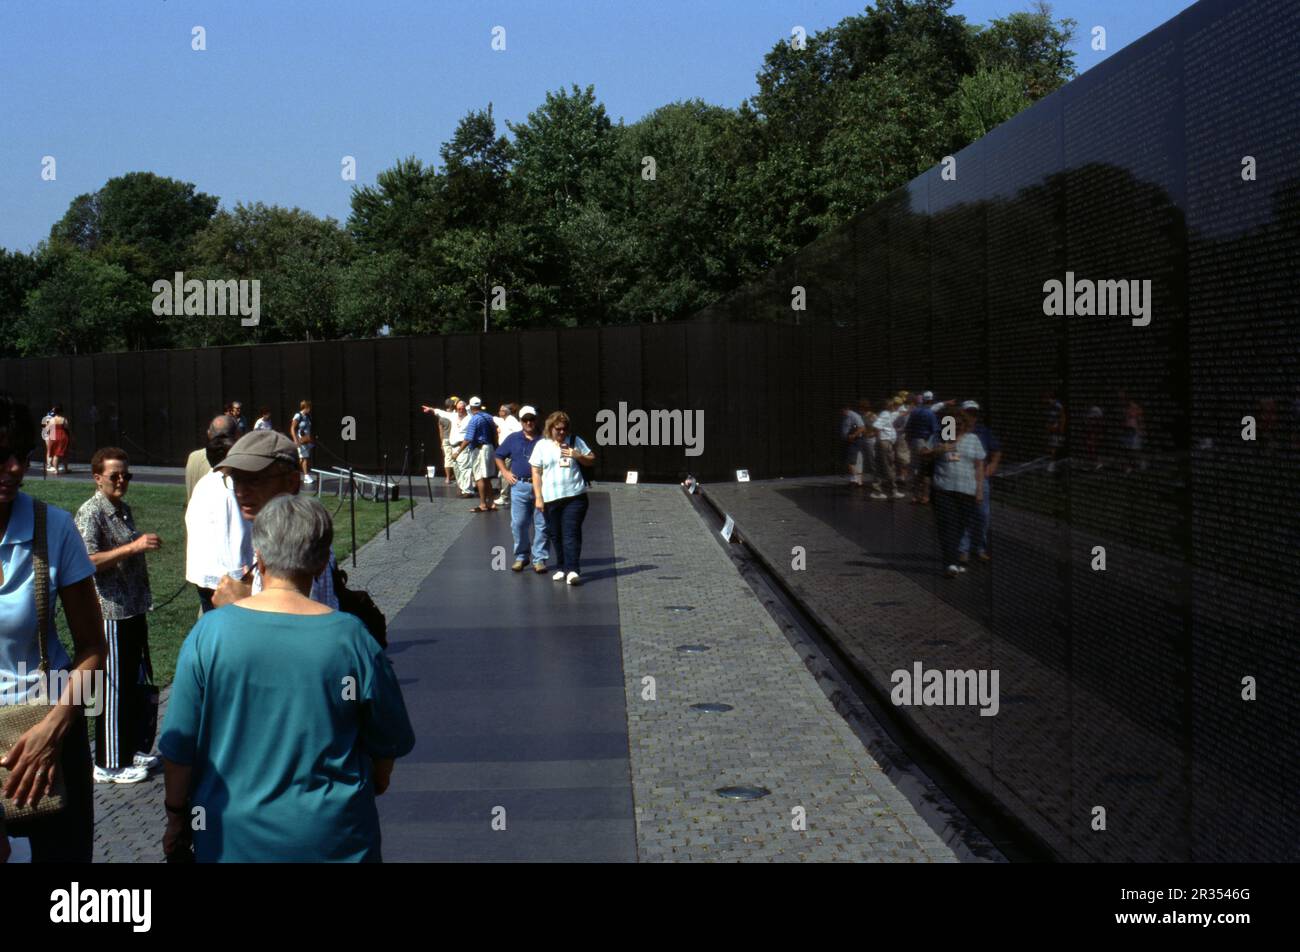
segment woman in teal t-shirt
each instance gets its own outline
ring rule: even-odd
[[[287,862],[380,861],[380,829],[374,796],[386,790],[394,759],[410,752],[415,740],[397,680],[387,656],[357,618],[310,600],[311,584],[328,560],[333,535],[329,513],[308,496],[280,496],[265,505],[253,525],[253,548],[264,582],[260,593],[203,615],[182,646],[159,749],[166,760],[167,829],[163,848],[169,856],[182,849],[197,814],[204,828],[192,832],[195,858],[201,862]]]

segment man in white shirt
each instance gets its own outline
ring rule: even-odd
[[[247,543],[247,526],[239,511],[233,492],[220,473],[211,469],[195,482],[185,511],[186,541],[185,579],[197,587],[202,613],[215,608],[212,598],[223,577],[241,578],[245,570],[240,559]],[[205,450],[205,465],[214,466],[222,462],[235,441],[233,420],[225,416],[217,418],[229,424],[221,427],[210,427],[208,444]]]
[[[472,482],[469,460],[462,455],[458,457],[454,451],[464,440],[464,434],[470,419],[466,402],[462,400],[456,400],[453,411],[444,410],[428,405],[421,405],[422,412],[436,415],[439,419],[451,425],[443,445],[445,466],[448,474],[454,473],[459,486],[461,498],[468,498],[474,495],[470,490]]]
[[[509,436],[516,432],[521,432],[523,428],[521,422],[515,415],[516,405],[504,404],[499,407],[496,421],[498,440],[498,446],[502,445]],[[510,501],[508,487],[503,478],[499,494],[494,501],[496,505],[508,505]]]
[[[252,546],[252,523],[264,505],[276,496],[299,493],[303,477],[298,468],[296,443],[278,431],[254,430],[238,440],[215,470],[229,476],[246,534],[246,541],[239,557],[241,577],[229,573],[223,576],[213,596],[213,604],[219,608],[261,591],[262,579],[256,569]],[[313,582],[310,598],[338,610],[338,601],[333,582],[333,573],[337,565],[332,551],[327,565]]]
[[[878,500],[888,499],[890,494],[895,499],[905,498],[905,494],[899,491],[895,471],[895,446],[897,435],[894,422],[898,414],[896,405],[891,401],[883,410],[876,415],[872,425],[876,435],[876,446],[877,464],[871,497]],[[885,492],[887,486],[889,495]]]

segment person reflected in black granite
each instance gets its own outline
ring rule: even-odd
[[[960,405],[964,423],[979,440],[985,452],[986,459],[983,464],[983,495],[977,502],[971,523],[961,537],[958,549],[960,565],[969,562],[969,553],[973,548],[978,559],[983,562],[991,561],[989,538],[991,517],[991,477],[997,472],[1002,456],[1001,443],[988,425],[980,420],[980,406],[975,400],[967,400]]]
[[[1045,411],[1046,443],[1049,473],[1054,473],[1063,454],[1067,429],[1067,416],[1063,403],[1058,399],[1055,389],[1044,392],[1043,401]]]
[[[857,411],[851,406],[842,407],[839,433],[844,449],[844,455],[851,485],[863,486],[860,441],[865,428],[865,422]]]
[[[1146,470],[1146,464],[1143,454],[1145,431],[1144,411],[1141,405],[1123,391],[1120,391],[1120,399],[1123,406],[1121,445],[1124,458],[1124,474],[1130,475],[1137,470]]]
[[[936,526],[946,576],[955,577],[967,571],[960,561],[959,550],[960,541],[973,524],[977,510],[983,504],[986,451],[979,438],[973,431],[974,417],[962,413],[957,419],[955,440],[942,441],[943,423],[938,434],[929,440],[923,453],[933,461],[932,496],[935,503]]]
[[[1086,465],[1094,472],[1099,472],[1103,467],[1100,455],[1100,449],[1104,435],[1104,412],[1101,407],[1094,405],[1087,412],[1084,423],[1084,457]]]

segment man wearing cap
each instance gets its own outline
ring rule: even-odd
[[[939,434],[939,424],[935,413],[929,406],[934,394],[928,391],[913,395],[914,406],[907,417],[904,429],[904,436],[908,442],[913,461],[912,503],[928,504],[930,500],[931,479],[934,471],[934,462],[928,451],[932,439]]]
[[[493,417],[483,409],[481,399],[475,395],[469,402],[469,421],[465,428],[464,436],[454,453],[459,465],[463,465],[476,486],[481,503],[472,512],[486,512],[496,510],[496,505],[491,501],[489,484],[490,460],[497,441],[496,428]]]
[[[533,570],[540,575],[546,572],[547,543],[544,512],[535,508],[530,460],[534,449],[540,440],[536,409],[525,405],[518,413],[523,429],[507,436],[495,453],[495,463],[510,494],[511,525],[515,559],[511,570],[521,572],[531,556]]]
[[[212,598],[214,606],[221,607],[262,591],[262,579],[256,568],[252,547],[252,523],[265,504],[277,496],[298,493],[302,484],[302,475],[299,471],[297,445],[287,435],[271,430],[256,430],[239,438],[216,470],[225,474],[233,484],[234,495],[245,524],[244,541],[238,564],[245,570],[239,579],[228,574],[221,578]],[[333,583],[333,573],[337,564],[331,551],[327,566],[313,582],[310,598],[335,610],[339,607]]]

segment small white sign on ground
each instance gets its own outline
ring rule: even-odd
[[[738,482],[747,482],[751,480],[747,469],[741,469],[736,471],[736,477]]]
[[[728,515],[725,520],[724,525],[720,532],[722,536],[727,542],[731,542],[735,527],[733,516]]]
[[[629,485],[638,483],[638,471],[627,471],[626,482]]]

